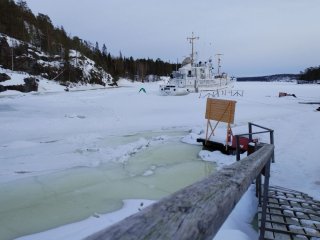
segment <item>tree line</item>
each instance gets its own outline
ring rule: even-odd
[[[75,70],[69,63],[69,50],[73,49],[93,60],[96,64],[109,73],[117,80],[121,77],[129,78],[133,80],[144,80],[146,76],[151,75],[161,76],[170,74],[176,68],[176,64],[165,62],[160,59],[135,59],[132,57],[124,57],[120,51],[119,56],[113,56],[107,50],[106,43],[100,48],[98,41],[95,45],[87,41],[81,39],[77,36],[72,37],[67,34],[63,27],[55,27],[52,22],[49,16],[40,13],[36,16],[32,13],[25,1],[19,0],[15,3],[15,0],[0,0],[0,32],[9,36],[33,45],[50,56],[55,56],[59,55],[65,63],[64,67],[66,70],[62,77],[65,79],[70,78],[70,70],[76,77]],[[2,52],[2,59],[0,56],[0,64],[6,66],[7,63],[3,60],[10,52]],[[19,46],[23,50],[23,47]],[[15,49],[17,52],[19,49]]]
[[[300,78],[298,79],[302,80],[311,81],[317,80],[320,80],[320,66],[316,67],[310,67],[306,69],[302,72],[300,72]]]

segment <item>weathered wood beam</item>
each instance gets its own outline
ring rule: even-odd
[[[155,203],[141,211],[85,239],[90,240],[96,240],[119,239],[123,240],[162,239],[177,239],[181,240],[188,239],[192,240],[201,239],[212,239],[215,235],[242,196],[266,164],[273,157],[274,145],[265,145],[260,149],[247,157],[231,165],[226,167],[210,176],[171,195]]]

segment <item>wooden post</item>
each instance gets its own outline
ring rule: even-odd
[[[265,177],[264,184],[263,188],[264,188],[263,192],[263,196],[262,211],[261,220],[260,233],[259,240],[264,240],[266,220],[266,214],[268,202],[269,181],[270,175],[270,170],[271,160],[273,156],[273,153],[270,160],[266,163],[265,168]]]
[[[272,131],[274,130],[270,131],[270,144],[274,145],[274,131]],[[276,162],[275,161],[275,158],[273,154],[272,163]]]
[[[252,142],[252,123],[250,122],[248,123],[249,133],[249,142]]]
[[[240,136],[238,135],[236,135],[236,160],[239,161],[240,161]]]

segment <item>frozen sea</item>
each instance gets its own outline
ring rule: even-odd
[[[226,157],[221,154],[202,151],[201,146],[196,144],[196,138],[204,136],[206,125],[204,117],[206,98],[196,93],[178,97],[158,95],[158,83],[131,83],[122,79],[119,88],[114,88],[66,92],[54,86],[48,87],[39,93],[20,94],[16,92],[0,93],[0,238],[11,239],[22,237],[21,239],[80,239],[128,215],[140,210],[145,206],[179,189],[205,177],[227,164],[234,162],[235,158]],[[276,163],[272,164],[271,183],[305,192],[320,199],[320,185],[318,151],[320,128],[319,124],[320,113],[315,110],[319,105],[302,104],[298,102],[320,101],[320,85],[300,85],[284,82],[261,83],[255,82],[238,82],[233,89],[243,90],[243,96],[233,96],[227,94],[218,98],[236,100],[235,123],[232,127],[234,134],[247,132],[247,122],[252,122],[275,130]],[[237,222],[230,218],[217,237],[243,235],[242,239],[254,239],[255,235],[249,230],[252,216],[245,214],[254,201],[253,192],[249,190],[246,195],[241,206],[237,206]],[[225,135],[226,128],[225,124],[219,124],[216,133],[217,137]],[[297,97],[278,98],[278,92],[294,93]],[[267,136],[261,135],[259,141],[267,141]],[[138,92],[142,85],[148,93]]]

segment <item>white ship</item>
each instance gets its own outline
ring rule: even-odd
[[[187,39],[191,42],[192,48],[191,57],[187,57],[182,63],[182,67],[177,70],[171,74],[169,81],[165,84],[160,86],[160,95],[185,95],[193,92],[208,91],[213,91],[233,87],[233,85],[236,80],[234,77],[230,77],[224,72],[221,73],[221,60],[220,56],[223,54],[215,54],[218,58],[218,69],[217,73],[214,73],[214,69],[212,59],[210,59],[206,62],[194,62],[194,40],[199,38],[192,35],[192,37]]]

